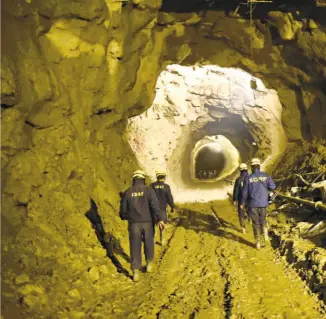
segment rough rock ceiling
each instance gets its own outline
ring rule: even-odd
[[[161,10],[168,12],[191,12],[208,9],[212,10],[217,9],[227,9],[231,10],[235,8],[240,5],[249,5],[250,1],[242,0],[163,0]],[[326,6],[326,0],[253,0],[252,2],[255,6],[257,5],[267,10],[271,10],[280,9],[285,10],[304,6],[313,8],[316,7],[322,7]]]

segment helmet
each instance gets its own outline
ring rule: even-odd
[[[258,158],[254,158],[252,159],[250,164],[252,165],[250,166],[256,165],[260,165],[260,160]]]
[[[248,169],[247,164],[243,163],[241,163],[239,167],[240,171],[243,170],[247,170]]]
[[[157,170],[156,173],[156,177],[162,176],[166,176],[166,172],[162,170]]]
[[[142,170],[138,170],[134,172],[132,178],[135,179],[145,179],[146,175]]]

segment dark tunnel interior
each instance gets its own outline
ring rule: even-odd
[[[223,153],[219,150],[215,149],[211,146],[204,146],[197,154],[195,160],[195,175],[197,179],[204,180],[208,180],[212,179],[213,180],[219,176],[224,169],[226,163],[226,159]]]
[[[213,135],[223,135],[229,139],[238,150],[243,161],[247,161],[254,156],[258,149],[254,145],[254,139],[248,129],[242,118],[238,115],[228,114],[225,118],[218,121],[212,122],[207,123],[203,128],[200,133],[203,136],[195,136],[199,139],[206,135],[212,136]]]
[[[252,1],[252,8],[249,1],[235,0],[163,0],[162,6],[160,11],[170,13],[188,13],[195,12],[220,11],[232,17],[235,13],[245,19],[250,19],[250,16],[255,19],[259,19],[263,24],[267,17],[268,13],[274,10],[291,13],[294,17],[302,19],[312,16],[322,24],[324,24],[324,17],[326,13],[326,6],[319,6],[317,2],[312,0],[275,0],[267,2],[268,1]]]
[[[244,13],[248,13],[248,7],[250,4],[250,2],[238,0],[164,0],[160,11],[169,12],[192,12],[204,10],[223,10],[228,11],[235,10],[239,5],[239,10]],[[253,5],[258,9],[259,9],[260,13],[265,12],[276,9],[281,10],[288,11],[296,7],[305,6],[310,5],[308,6],[316,7],[315,1],[309,0],[275,0],[267,2],[262,0],[260,4],[259,1],[253,1]]]

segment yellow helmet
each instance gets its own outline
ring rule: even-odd
[[[157,170],[156,173],[156,177],[163,176],[165,177],[166,176],[166,172],[162,170]]]
[[[243,163],[241,163],[239,167],[240,171],[244,170],[248,170],[247,164]]]
[[[256,165],[260,165],[261,164],[259,159],[258,158],[254,158],[252,159],[250,164],[252,165],[250,166]]]
[[[146,174],[141,170],[138,170],[134,172],[132,178],[135,179],[144,179],[146,178]]]

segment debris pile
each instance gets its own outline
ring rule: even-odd
[[[326,189],[326,145],[320,141],[316,141],[309,145],[303,142],[300,146],[296,145],[291,145],[285,155],[287,159],[286,164],[278,164],[274,171],[275,180],[278,184],[277,195],[274,202],[270,207],[271,211],[269,214],[269,229],[273,239],[272,244],[300,275],[302,279],[306,281],[312,291],[319,294],[320,299],[326,301],[326,290],[325,286],[326,270],[326,252],[324,248],[326,247],[326,201],[325,197]]]
[[[286,155],[290,158],[289,162],[292,168],[282,166],[279,170],[276,170],[278,186],[275,206],[277,211],[285,211],[298,214],[297,219],[306,221],[314,217],[315,221],[308,229],[300,233],[304,237],[318,236],[324,233],[326,237],[326,221],[325,217],[326,207],[326,146],[319,141],[316,141],[310,145],[303,144],[295,151],[290,147]],[[288,172],[293,172],[289,176]],[[284,171],[288,174],[285,176]]]

